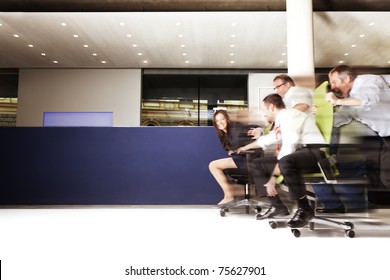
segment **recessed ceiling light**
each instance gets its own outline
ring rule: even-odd
[[[139,45],[135,44],[132,44],[132,47],[137,47]]]
[[[284,63],[284,61],[282,60],[280,60],[279,63]]]
[[[233,53],[228,54],[231,56],[232,56],[236,55]]]
[[[361,38],[365,37],[365,34],[362,34],[358,36]]]
[[[390,61],[387,62],[390,64]]]
[[[138,56],[142,56],[142,53],[137,53]]]
[[[237,36],[235,34],[231,34],[230,36],[231,38],[235,38]]]
[[[344,63],[344,61],[342,60],[340,60],[339,63],[340,64]]]
[[[93,56],[97,56],[99,54],[95,53],[92,53]]]
[[[352,44],[351,47],[353,47],[353,48],[357,46],[356,44]]]
[[[2,25],[4,24],[0,23],[0,27],[4,26]]]
[[[124,22],[120,22],[119,25],[121,26],[125,26],[125,23]]]
[[[126,34],[126,38],[127,37],[129,38],[133,36],[130,34]]]
[[[182,24],[180,22],[176,22],[176,26],[180,26]]]
[[[186,60],[185,63],[188,64],[191,62],[188,60]]]
[[[54,65],[55,64],[56,64],[60,63],[56,60],[53,60]]]
[[[144,65],[145,64],[149,62],[146,60],[143,61]]]
[[[102,64],[106,64],[107,62],[104,60],[101,61]]]
[[[375,24],[375,22],[371,22],[370,24],[369,22],[369,26],[374,26]]]
[[[32,48],[35,47],[31,44],[29,44],[28,47]]]
[[[180,47],[184,48],[186,45],[185,44],[181,44]]]
[[[233,48],[236,46],[233,44],[231,44],[230,47]]]
[[[41,56],[46,56],[46,54],[45,53],[41,53]]]
[[[78,38],[80,36],[76,34],[73,35],[74,38]]]
[[[185,36],[183,34],[179,34],[178,36],[179,38],[183,38]]]
[[[21,37],[17,34],[12,35],[16,38],[17,38]]]
[[[64,27],[68,25],[64,22],[60,24],[60,25]]]
[[[235,26],[237,26],[237,24],[238,23],[234,22],[230,25]]]
[[[349,53],[344,53],[345,56],[349,56]]]
[[[230,61],[231,64],[234,64],[236,62],[234,61]]]
[[[187,53],[182,53],[183,56],[187,56]]]
[[[285,52],[280,55],[284,56],[286,55],[286,54]]]
[[[83,45],[84,48],[88,48],[89,46],[86,44]]]

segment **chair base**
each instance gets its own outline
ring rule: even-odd
[[[311,231],[315,230],[315,224],[320,224],[325,225],[344,230],[346,236],[350,238],[351,238],[355,237],[354,226],[352,222],[345,220],[343,222],[333,219],[331,219],[325,216],[314,216],[308,223],[305,227],[299,228],[291,228],[291,231],[294,236],[298,238],[301,234],[300,229],[304,228],[308,228]],[[288,221],[292,218],[291,217],[287,218],[272,218],[268,219],[269,224],[271,228],[275,229],[279,227],[279,223],[283,222],[283,223]]]
[[[223,218],[225,216],[228,211],[229,213],[231,209],[237,208],[245,206],[246,213],[249,214],[250,212],[251,211],[255,213],[259,213],[261,212],[263,208],[267,207],[267,209],[270,205],[261,201],[255,199],[243,198],[241,199],[236,199],[229,203],[225,206],[220,207],[220,214]]]

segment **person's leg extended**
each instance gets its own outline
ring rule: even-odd
[[[320,172],[317,162],[320,155],[321,157],[320,150],[300,149],[293,153],[284,157],[279,160],[279,167],[284,177],[284,180],[289,189],[291,200],[298,202],[298,209],[292,219],[287,224],[291,227],[302,227],[306,225],[314,215],[314,211],[310,205],[306,196],[306,186],[302,174],[307,173]]]

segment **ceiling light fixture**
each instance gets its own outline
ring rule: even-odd
[[[345,61],[341,60],[340,59],[339,64],[343,64],[344,62]]]
[[[139,45],[135,44],[132,44],[132,47],[137,47]]]
[[[179,46],[183,48],[187,46],[185,44],[181,44],[181,45]]]
[[[133,36],[130,34],[126,34],[126,38],[127,37],[129,38]]]
[[[235,34],[231,34],[230,36],[231,38],[235,38],[237,36]]]
[[[17,38],[21,37],[17,34],[12,35],[16,38]]]
[[[84,48],[88,48],[89,46],[86,44],[83,45]]]
[[[125,23],[124,22],[120,22],[119,25],[121,26],[125,26]]]
[[[181,26],[181,23],[180,22],[176,22],[176,26]]]
[[[236,62],[234,61],[230,61],[231,64],[234,64]]]
[[[351,47],[355,48],[357,45],[356,44],[352,44]]]
[[[375,24],[375,22],[371,22],[370,24],[369,22],[369,26],[374,26]]]
[[[365,34],[362,34],[358,36],[361,38],[365,37]]]
[[[46,56],[46,54],[45,53],[41,53],[41,56]]]
[[[32,48],[35,47],[31,44],[29,44],[28,47]]]
[[[191,62],[188,60],[186,60],[185,63],[188,64]]]
[[[146,60],[143,61],[144,65],[145,64],[149,62]]]
[[[228,54],[231,56],[232,56],[236,55],[233,53]]]
[[[102,64],[106,64],[107,62],[104,60],[101,61]]]
[[[75,38],[79,38],[79,35],[75,34],[72,36]]]
[[[234,22],[230,25],[235,26],[237,26],[237,24],[238,23]]]
[[[92,53],[93,56],[97,56],[99,54],[95,53]]]
[[[66,27],[68,25],[64,22],[60,24],[61,26]]]
[[[233,48],[236,46],[233,44],[231,44],[230,47]]]
[[[182,34],[178,34],[178,35],[179,38],[183,38],[185,36]]]
[[[349,56],[349,53],[344,53],[345,56]]]
[[[53,60],[54,65],[55,64],[56,64],[60,63],[56,60]]]
[[[142,53],[137,53],[138,56],[142,56]]]
[[[182,53],[183,56],[187,56],[187,53]]]

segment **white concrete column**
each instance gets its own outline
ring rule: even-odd
[[[287,28],[287,34],[288,74],[296,80],[297,84],[312,87],[314,87],[314,53],[313,30],[313,21],[312,0],[286,0]]]

